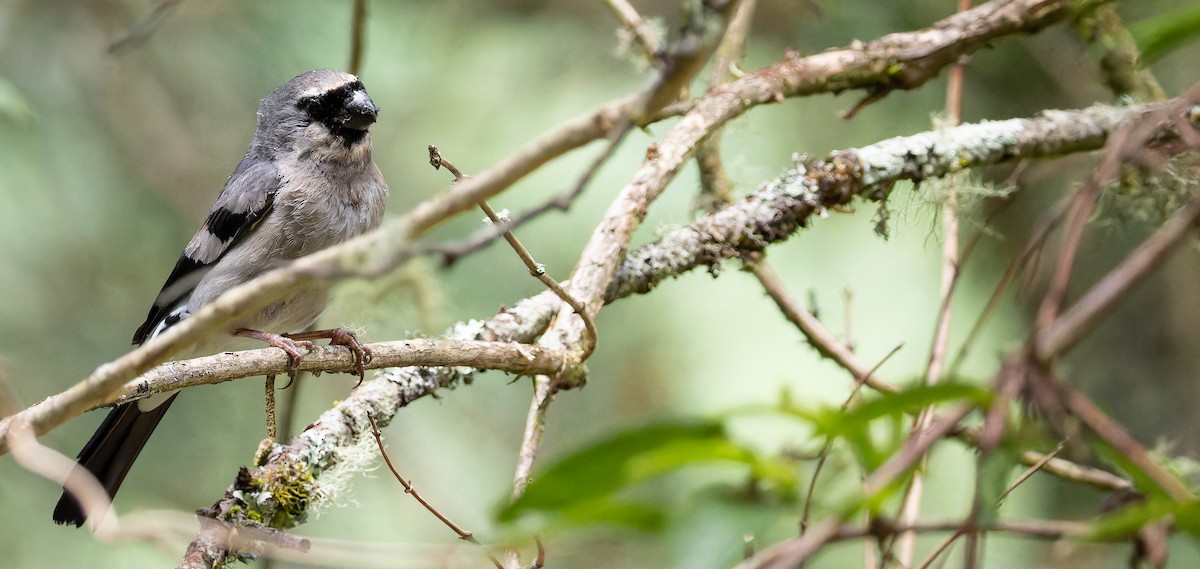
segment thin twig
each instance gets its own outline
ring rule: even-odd
[[[931,550],[917,567],[917,569],[927,569],[961,537],[964,533],[964,529],[960,522],[958,526],[951,535],[946,538]],[[911,529],[904,535],[915,534],[915,530]]]
[[[554,382],[549,376],[535,376],[533,382],[534,389],[523,435],[514,476],[512,499],[520,497],[524,492],[531,478],[532,468],[544,433],[546,412],[555,395]]]
[[[347,70],[354,75],[358,75],[360,71],[364,50],[367,14],[367,0],[354,0],[352,11],[351,32],[351,50]]]
[[[1060,200],[1048,211],[1041,216],[1035,226],[1029,239],[1019,254],[1012,260],[960,347],[949,369],[951,375],[955,374],[965,359],[968,351],[1000,304],[1011,285],[1035,257],[1036,253],[1045,245],[1046,241],[1064,218],[1071,204],[1070,197]]]
[[[110,44],[107,51],[113,55],[120,55],[132,50],[144,44],[161,24],[173,9],[180,4],[183,0],[161,0],[146,17],[129,30],[126,35]]]
[[[515,236],[512,232],[506,230],[503,235],[505,239],[518,255],[532,276],[540,281],[575,311],[580,316],[587,330],[587,336],[580,360],[586,360],[595,349],[598,336],[594,321],[584,305],[564,290],[558,283],[546,274],[544,266],[534,260],[530,252]],[[430,164],[436,169],[444,167],[453,175],[456,181],[467,177],[452,163],[441,155],[436,145],[428,145]],[[500,224],[504,222],[486,201],[480,201],[478,205],[493,224]]]
[[[532,468],[541,444],[545,429],[545,420],[549,405],[557,394],[556,382],[548,376],[538,375],[533,378],[534,389],[518,454],[514,475],[513,488],[509,500],[515,500],[523,495],[531,479]],[[520,567],[519,551],[513,547],[506,554],[506,567],[513,569]],[[545,552],[540,538],[535,537],[537,548],[537,556],[532,566],[540,567],[544,564]]]
[[[757,2],[753,0],[743,0],[735,12],[714,54],[713,66],[708,82],[709,92],[719,89],[740,75],[738,67],[744,53]],[[733,185],[729,179],[722,162],[720,145],[723,129],[717,128],[696,149],[696,162],[700,176],[701,190],[697,198],[696,205],[705,212],[709,212],[719,206],[733,201]]]
[[[817,482],[833,446],[834,438],[831,434],[826,439],[819,454],[817,462],[814,468],[806,494],[800,524],[801,533],[807,530]],[[844,411],[848,409],[866,382],[862,380],[856,380],[855,386],[840,408]],[[902,348],[903,343],[895,347],[886,355],[868,372],[867,377],[871,376],[889,359]]]
[[[830,359],[851,373],[857,381],[864,383],[877,391],[886,393],[899,391],[896,386],[874,376],[873,368],[869,368],[852,352],[832,335],[817,318],[801,307],[790,297],[774,272],[770,267],[761,262],[749,265],[749,269],[760,282],[764,289],[783,313],[802,333],[819,354]]]
[[[373,416],[368,414],[372,430],[372,434],[382,457],[385,463],[397,481],[403,486],[406,493],[411,495],[417,502],[451,530],[462,540],[480,546],[488,557],[498,569],[504,569],[502,565],[473,534],[456,524],[420,495],[412,484],[403,478],[394,465],[384,445],[381,432]]]
[[[460,242],[418,247],[423,252],[440,254],[442,258],[442,266],[450,267],[461,258],[487,246],[507,232],[512,231],[552,210],[567,211],[585,189],[603,164],[609,160],[633,126],[628,119],[622,119],[621,123],[613,130],[603,151],[595,157],[587,169],[570,188],[540,205],[504,220],[500,223],[493,222],[486,227],[480,229]]]
[[[292,384],[290,388],[285,391],[285,402],[282,412],[279,413],[279,424],[278,431],[283,440],[291,436],[293,432],[294,420],[297,414],[297,405],[301,388],[304,383],[300,381],[300,377],[304,372],[298,372],[296,379],[292,380]]]
[[[1012,482],[996,499],[995,505],[998,509],[1008,495],[1045,466],[1061,452],[1065,445],[1065,440],[1059,442],[1051,452],[1045,455],[1032,465]]]
[[[1045,381],[1052,381],[1067,409],[1093,432],[1126,458],[1148,478],[1173,500],[1180,502],[1195,500],[1195,494],[1174,475],[1156,461],[1145,447],[1124,428],[1102,411],[1083,393],[1065,384],[1050,377],[1046,377]]]

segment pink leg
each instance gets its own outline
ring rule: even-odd
[[[294,379],[298,370],[298,364],[307,353],[313,349],[313,343],[302,339],[298,340],[284,335],[243,328],[239,328],[233,331],[233,335],[257,339],[282,350],[289,356],[289,378]]]

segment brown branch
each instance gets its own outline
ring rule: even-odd
[[[1190,234],[1200,219],[1200,200],[1195,200],[1174,214],[1133,252],[1096,284],[1064,314],[1047,327],[1039,329],[1035,334],[1036,356],[1042,361],[1048,361],[1070,349],[1099,324],[1133,288],[1158,268],[1181,241]]]
[[[532,469],[544,435],[546,417],[549,405],[554,399],[557,392],[556,383],[550,376],[538,375],[533,378],[532,384],[534,389],[523,432],[518,454],[510,500],[515,500],[523,495],[532,477]],[[521,567],[519,550],[512,548],[505,553],[505,566],[509,569],[517,569]],[[544,565],[545,553],[541,538],[535,537],[537,548],[537,556],[529,568],[540,568]]]
[[[1030,237],[1021,251],[1010,263],[969,332],[962,344],[950,368],[950,374],[955,374],[965,359],[968,351],[1000,304],[1009,288],[1042,248],[1051,234],[1064,218],[1071,204],[1070,198],[1063,198],[1040,217],[1033,230]]]
[[[1097,407],[1086,395],[1060,381],[1046,376],[1043,380],[1053,382],[1053,387],[1058,391],[1065,407],[1094,433],[1127,459],[1171,499],[1178,502],[1187,502],[1195,499],[1196,495],[1174,475],[1156,461],[1145,447],[1125,429]]]
[[[955,287],[960,274],[958,182],[961,176],[953,175],[948,177],[948,192],[942,207],[942,256],[939,307],[935,321],[934,330],[925,371],[922,380],[924,384],[935,384],[941,380],[948,348]],[[950,127],[961,124],[963,87],[965,71],[965,64],[959,63],[951,67],[946,92],[946,121]],[[914,474],[901,501],[899,519],[901,523],[912,524],[919,518],[921,500],[924,488],[924,476],[919,468]],[[908,567],[912,565],[916,541],[916,533],[902,533],[897,540],[898,551],[896,555],[901,566]],[[925,430],[933,411],[932,407],[921,411],[914,422],[914,430]],[[970,0],[959,0],[957,12],[961,13],[967,11],[971,4]],[[922,459],[922,464],[927,463],[927,459]]]
[[[477,369],[494,369],[518,374],[557,373],[562,364],[562,355],[536,345],[501,342],[416,339],[368,344],[374,357],[365,367],[375,369],[420,365],[465,366]],[[194,359],[168,362],[156,367],[85,410],[136,400],[152,395],[200,385],[209,385],[249,377],[284,374],[288,373],[289,359],[282,351],[272,348],[218,354]],[[304,357],[297,368],[302,371],[354,373],[354,356],[346,348],[325,346],[317,348]],[[54,400],[68,395],[69,391],[50,397],[22,411],[19,415],[22,421],[49,421],[58,411]],[[11,417],[0,421],[0,433],[8,431]],[[7,451],[7,446],[0,441],[0,452]]]
[[[272,441],[276,441],[277,436],[275,387],[275,375],[267,376],[264,384],[265,394],[265,407],[264,411],[266,419],[266,438]]]
[[[867,367],[852,351],[833,336],[816,317],[793,301],[772,269],[760,262],[751,264],[747,267],[760,282],[764,289],[787,319],[799,329],[812,347],[822,356],[830,359],[850,373],[858,383],[864,383],[877,391],[886,393],[899,391],[895,385],[876,377],[873,372],[874,368]]]

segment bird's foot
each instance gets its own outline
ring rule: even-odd
[[[353,332],[342,328],[287,334],[285,336],[292,339],[306,340],[321,339],[330,339],[330,345],[341,345],[350,349],[354,357],[354,373],[358,376],[359,380],[355,387],[361,384],[365,377],[365,365],[371,362],[373,356],[369,347],[362,343]]]
[[[242,328],[234,330],[233,335],[254,338],[284,351],[289,356],[289,367],[288,372],[289,380],[288,387],[298,374],[298,366],[300,362],[314,347],[313,342],[302,339],[297,339],[290,336]]]

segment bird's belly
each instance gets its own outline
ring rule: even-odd
[[[315,285],[290,293],[285,300],[272,304],[253,314],[239,321],[236,327],[246,328],[277,333],[298,332],[313,324],[322,312],[328,302],[328,286]]]

